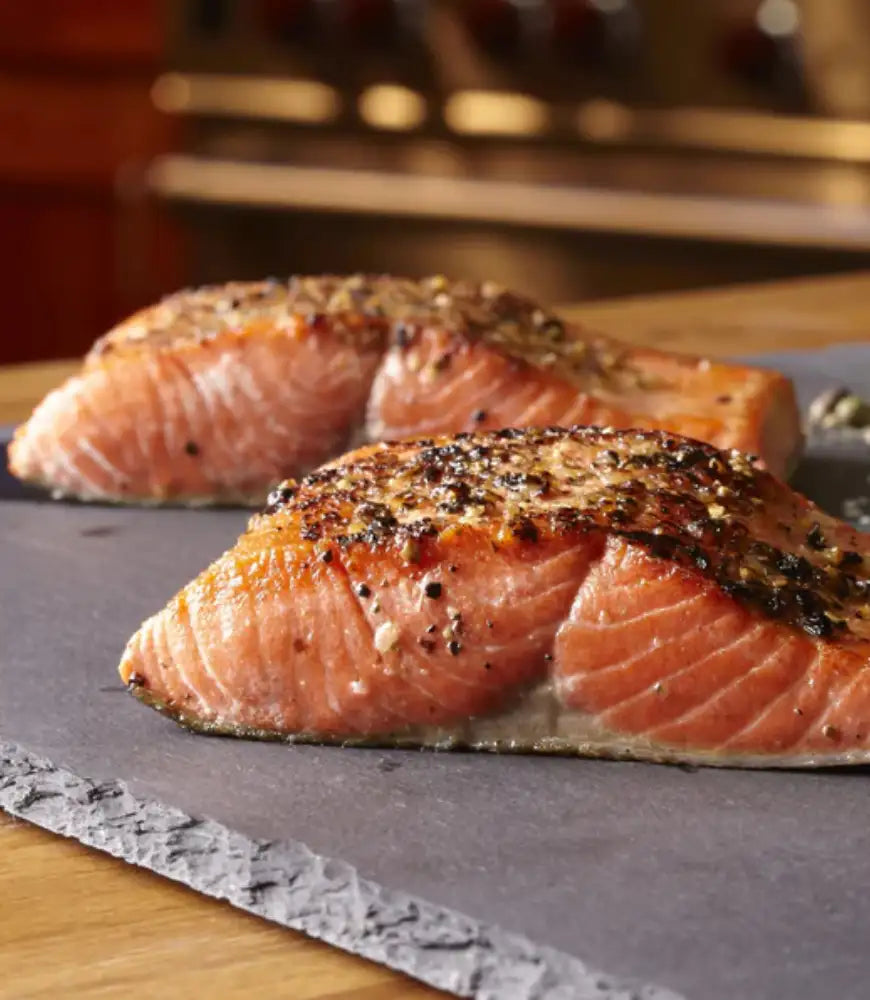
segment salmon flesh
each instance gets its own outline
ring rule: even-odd
[[[275,491],[234,547],[186,587],[130,640],[120,666],[121,677],[137,697],[198,731],[301,741],[550,752],[736,766],[816,766],[870,762],[870,581],[867,538],[826,514],[741,454],[668,434],[578,427],[484,432],[365,447]]]
[[[355,443],[507,427],[589,424],[667,430],[759,456],[764,467],[784,478],[802,446],[800,423],[791,382],[776,373],[629,346],[566,323],[534,302],[489,284],[452,283],[439,277],[417,281],[357,275],[232,284],[179,293],[129,319],[96,343],[79,373],[44,399],[10,445],[10,469],[20,479],[49,488],[55,495],[116,502],[260,503],[270,488],[287,477],[298,477]]]

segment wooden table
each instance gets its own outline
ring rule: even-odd
[[[287,997],[296,1000],[415,1000],[443,995],[379,967],[250,916],[133,867],[0,815],[0,998],[123,996],[129,1000],[207,995],[223,998],[258,996]],[[835,342],[870,340],[870,273],[855,276],[602,303],[566,309],[566,313],[626,339],[676,349],[723,355],[790,347],[811,348]],[[70,362],[0,369],[0,424],[23,419],[35,401],[74,367]]]

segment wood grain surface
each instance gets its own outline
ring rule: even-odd
[[[243,913],[146,872],[0,815],[0,999],[122,997],[126,1000],[203,996],[226,998],[264,996],[297,1000],[420,1000],[444,995],[389,971]],[[673,295],[564,308],[566,314],[631,341],[699,353],[742,354],[775,349],[819,347],[838,342],[870,340],[870,273],[855,276]],[[0,369],[0,424],[23,419],[37,400],[76,366],[70,361]]]

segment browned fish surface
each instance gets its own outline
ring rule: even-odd
[[[131,639],[121,663],[122,678],[139,697],[194,727],[214,731],[307,740],[553,751],[729,765],[814,766],[870,761],[870,587],[866,539],[747,461],[744,456],[665,434],[574,428],[483,433],[364,448],[277,492],[234,547],[191,583]]]
[[[63,495],[118,501],[232,502],[262,499],[269,487],[289,476],[297,476],[341,452],[349,442],[513,426],[594,425],[664,429],[754,454],[776,475],[784,476],[801,446],[799,421],[790,381],[775,373],[631,347],[569,325],[532,301],[492,286],[449,282],[440,277],[415,281],[386,277],[325,277],[222,286],[180,293],[124,322],[95,345],[79,374],[48,396],[17,434],[9,452],[14,474]]]

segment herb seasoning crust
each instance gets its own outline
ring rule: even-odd
[[[289,739],[568,752],[717,764],[807,766],[870,760],[870,578],[863,539],[735,451],[727,452],[672,434],[574,427],[475,433],[369,446],[274,492],[236,545],[133,636],[121,665],[123,678],[145,678],[133,694],[197,729]],[[220,608],[232,608],[240,626],[228,635]]]

